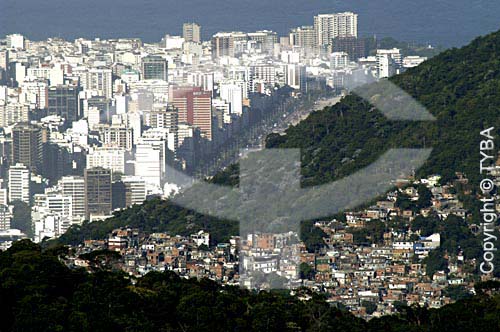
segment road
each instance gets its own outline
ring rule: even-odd
[[[311,108],[310,103],[302,102],[302,105],[298,106],[292,111],[284,112],[280,118],[279,114],[274,121],[267,122],[254,130],[252,137],[248,137],[245,143],[241,142],[237,143],[234,152],[225,153],[223,158],[222,154],[216,160],[202,176],[212,176],[218,171],[233,163],[235,163],[243,156],[250,152],[263,149],[265,146],[266,137],[272,133],[276,133],[283,134],[291,125],[295,125],[306,118],[314,111],[321,110],[327,106],[331,106],[340,101],[341,97],[339,95],[327,98],[322,98],[315,101]]]

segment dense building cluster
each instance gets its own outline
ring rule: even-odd
[[[456,223],[465,225],[472,211],[465,209],[456,189],[469,183],[463,175],[458,174],[458,181],[444,185],[439,184],[440,177],[436,175],[414,182],[401,181],[398,188],[366,208],[345,212],[335,218],[315,222],[314,227],[322,230],[324,246],[320,250],[310,251],[296,233],[273,234],[251,233],[244,237],[232,236],[229,242],[213,245],[208,232],[202,230],[187,236],[158,233],[147,234],[136,229],[125,228],[113,230],[105,240],[88,240],[82,245],[73,247],[73,253],[65,259],[69,267],[83,267],[91,271],[104,266],[123,270],[132,276],[139,277],[151,271],[173,271],[186,278],[207,278],[229,285],[238,285],[249,288],[265,289],[274,288],[296,289],[303,287],[325,294],[329,302],[342,304],[355,314],[366,319],[396,312],[397,306],[417,304],[421,306],[436,308],[452,302],[458,298],[450,290],[460,290],[463,297],[472,294],[479,260],[463,253],[470,248],[452,246],[451,250],[443,248],[451,237],[450,231],[445,229],[442,235],[430,226],[430,216],[434,216],[437,229]],[[436,264],[432,252],[446,250],[444,263]],[[480,231],[476,224],[467,224],[470,231],[476,235]],[[379,229],[374,228],[365,235],[362,231],[375,225],[384,225]],[[90,259],[88,255],[94,253],[102,253],[99,259]],[[111,260],[108,251],[121,254]],[[487,280],[493,276],[484,275],[482,279]]]
[[[217,158],[218,153],[272,109],[278,108],[264,96],[275,96],[279,87],[290,87],[290,97],[304,95],[313,90],[331,90],[334,94],[360,83],[390,76],[426,60],[416,56],[403,58],[399,49],[377,50],[375,56],[368,56],[364,40],[357,36],[357,14],[352,13],[320,14],[314,18],[314,25],[291,29],[289,36],[280,36],[271,31],[215,33],[209,41],[201,40],[201,27],[195,23],[184,23],[182,36],[166,35],[160,42],[149,44],[137,39],[78,39],[72,42],[54,38],[43,41],[32,41],[19,34],[8,35],[0,44],[0,171],[2,178],[0,185],[0,205],[3,212],[1,231],[8,240],[24,235],[9,226],[14,202],[23,202],[32,208],[32,224],[29,231],[22,230],[37,241],[61,235],[72,225],[105,218],[114,210],[137,204],[152,196],[166,197],[178,189],[172,182],[172,168],[192,174],[204,174],[198,170]]]

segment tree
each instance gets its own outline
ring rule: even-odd
[[[361,300],[361,306],[365,308],[368,315],[370,315],[377,310],[377,306],[374,302],[370,301],[363,300],[362,302]]]
[[[424,263],[426,264],[426,274],[431,278],[438,271],[442,271],[446,270],[448,266],[448,262],[447,261],[444,257],[443,253],[440,249],[436,249],[431,251],[430,251],[429,255],[424,259]]]
[[[304,262],[302,263],[301,263],[299,267],[300,273],[300,278],[302,279],[306,279],[313,280],[315,275],[314,270],[310,265]]]
[[[417,189],[418,194],[419,196],[417,201],[417,205],[420,209],[425,208],[426,208],[432,205],[432,200],[433,196],[431,191],[424,185],[420,184]]]

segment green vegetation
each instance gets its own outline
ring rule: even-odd
[[[500,328],[500,317],[498,313],[500,297],[487,295],[494,289],[498,289],[498,283],[481,284],[479,295],[436,310],[399,304],[400,312],[395,315],[372,319],[367,322],[327,303],[322,295],[313,294],[310,301],[302,301],[283,292],[253,292],[235,287],[225,287],[206,279],[198,281],[182,279],[172,272],[152,272],[134,282],[124,273],[101,270],[91,274],[79,269],[71,270],[59,261],[64,258],[65,249],[60,247],[44,251],[37,245],[27,240],[17,241],[9,250],[0,253],[0,331],[142,331],[340,331],[374,331],[479,331],[483,332],[496,331]],[[364,303],[367,310],[375,310],[373,305]],[[92,258],[110,254],[102,252]]]
[[[104,239],[113,230],[124,226],[134,228],[138,228],[145,232],[170,232],[174,234],[187,235],[203,229],[209,232],[215,242],[228,241],[230,235],[238,234],[238,226],[235,222],[226,221],[205,216],[195,212],[176,206],[170,202],[156,198],[145,202],[141,205],[136,205],[130,208],[115,213],[113,217],[105,220],[91,223],[86,222],[80,226],[73,226],[61,237],[57,241],[61,243],[75,245],[80,243],[87,239]]]

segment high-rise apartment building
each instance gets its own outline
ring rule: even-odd
[[[167,60],[160,56],[154,55],[148,55],[142,59],[142,64],[141,68],[142,80],[161,80],[168,81],[168,65]]]
[[[63,195],[66,196],[70,196],[72,199],[72,215],[81,217],[85,216],[85,181],[84,177],[72,176],[61,177],[61,179],[59,182],[59,186]]]
[[[110,214],[112,210],[112,194],[111,175],[111,171],[103,168],[93,168],[91,169],[86,169],[84,172],[85,181],[86,217],[89,218],[93,215],[101,216],[105,216]]]
[[[122,148],[128,151],[131,151],[133,147],[133,132],[132,128],[128,128],[124,126],[105,126],[99,129],[99,137],[105,147],[115,147]]]
[[[306,75],[306,67],[302,65],[294,64],[290,64],[286,66],[286,84],[294,89],[300,90],[304,92],[306,91],[307,84]]]
[[[112,77],[112,70],[107,68],[93,68],[88,71],[87,80],[85,87],[85,89],[97,92],[97,96],[102,96],[108,98],[112,98],[113,93],[112,86],[113,82]]]
[[[9,51],[5,49],[1,50],[0,51],[0,70],[7,71],[9,62]]]
[[[25,47],[25,39],[23,35],[17,34],[6,35],[7,46],[8,48],[17,49],[24,49]]]
[[[11,208],[9,206],[0,204],[0,231],[5,230],[7,230],[11,228],[11,221],[13,217],[13,212]]]
[[[187,42],[193,42],[200,43],[201,41],[201,26],[196,23],[184,23],[183,26],[183,37],[186,43]]]
[[[377,61],[377,70],[379,78],[387,78],[399,73],[402,65],[402,57],[399,49],[395,48],[393,49],[378,49],[376,57]]]
[[[179,121],[178,118],[179,116],[177,110],[170,106],[165,110],[157,110],[149,112],[144,112],[144,124],[149,127],[154,128],[164,128],[168,130],[170,134],[172,134],[174,138],[174,142],[169,142],[169,149],[175,152],[178,146],[178,125]]]
[[[17,201],[21,201],[27,203],[25,204],[30,204],[30,199],[31,195],[30,188],[30,181],[31,179],[30,174],[30,170],[25,165],[21,164],[15,164],[9,168],[8,175],[9,173],[9,186],[8,184],[9,192],[9,202]]]
[[[125,174],[126,151],[122,148],[108,147],[96,147],[89,152],[86,157],[86,161],[87,168],[91,168],[100,167],[111,170],[113,174],[116,173]]]
[[[253,92],[257,91],[256,86],[261,83],[261,84],[268,85],[274,87],[276,80],[277,75],[276,72],[276,66],[272,64],[258,64],[250,66],[250,78],[249,82],[251,91]]]
[[[143,178],[139,176],[125,176],[121,178],[125,188],[125,206],[129,207],[136,204],[138,205],[143,203],[146,198],[146,186],[145,182]]]
[[[241,32],[219,32],[212,37],[212,58],[216,59],[220,57],[226,56],[235,57],[235,43],[242,41],[247,41],[249,38],[247,33]]]
[[[326,45],[330,45],[333,39],[339,37],[358,37],[358,26],[357,22],[358,18],[357,14],[350,12],[344,12],[346,13],[326,14],[321,14],[314,17],[314,28],[315,32],[316,46],[320,48]]]
[[[308,55],[314,51],[316,43],[315,42],[315,30],[313,26],[302,26],[291,30],[289,36],[289,41],[292,46],[297,46],[304,50]]]
[[[15,125],[12,131],[12,163],[15,164],[20,163],[27,167],[32,171],[38,173],[42,171],[43,161],[43,129],[35,125],[24,123]]]
[[[7,127],[13,124],[23,122],[29,122],[29,114],[30,108],[28,103],[12,102],[8,103],[3,105],[0,104],[0,127]]]
[[[278,43],[278,40],[277,33],[272,31],[264,30],[260,30],[262,31],[259,31],[247,33],[248,39],[248,40],[255,41],[261,45],[261,49],[263,53],[272,53],[274,49],[274,44]]]
[[[360,39],[356,37],[338,37],[333,39],[332,44],[332,52],[344,52],[348,54],[351,60],[356,61],[360,58],[367,56],[366,45],[364,39]]]
[[[243,109],[242,105],[243,97],[243,91],[241,86],[234,84],[220,84],[220,97],[224,100],[230,104],[230,113],[232,114],[241,115]]]
[[[208,140],[212,140],[212,114],[211,107],[212,100],[211,93],[204,91],[199,87],[185,87],[173,86],[169,95],[171,105],[178,109],[178,119],[179,123],[185,123],[190,124],[200,129],[201,135]]]
[[[59,85],[50,87],[48,91],[48,115],[56,115],[60,116],[66,120],[67,125],[69,125],[73,122],[79,120],[80,116],[79,111],[79,102],[78,95],[80,90],[78,87],[69,85]]]
[[[164,183],[165,177],[166,161],[167,143],[165,140],[157,139],[150,139],[140,138],[137,144],[135,156],[136,160],[135,167],[135,175],[144,179],[148,188],[160,188]]]

